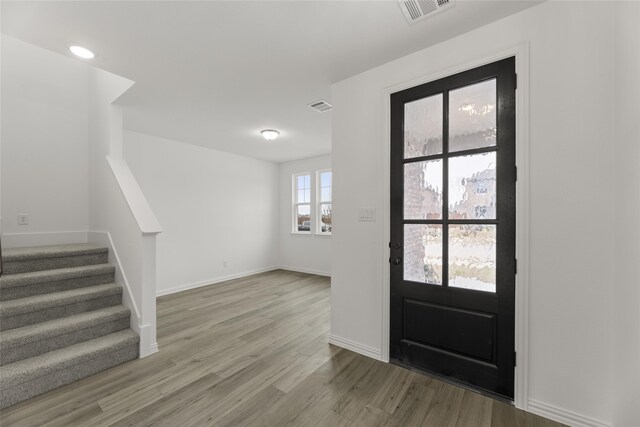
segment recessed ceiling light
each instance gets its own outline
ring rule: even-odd
[[[81,58],[86,59],[91,59],[95,57],[95,54],[91,51],[83,47],[75,45],[73,45],[69,47],[69,49],[73,54]]]
[[[263,130],[260,132],[265,139],[269,141],[276,139],[279,135],[279,131],[271,129],[265,129],[267,130]]]

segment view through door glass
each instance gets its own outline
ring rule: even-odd
[[[514,350],[515,258],[515,57],[503,60],[396,93],[391,95],[391,213],[390,269],[391,279],[391,319],[390,356],[393,362],[437,374],[501,397],[513,399],[515,355]]]

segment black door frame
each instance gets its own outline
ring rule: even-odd
[[[423,79],[414,83],[410,84],[399,85],[394,88],[387,88],[386,96],[396,92],[422,85],[426,83],[432,83],[442,79],[448,78],[453,75],[469,73],[473,75],[473,70],[480,67],[508,58],[514,57],[516,62],[515,65],[515,73],[522,67],[522,62],[523,53],[526,53],[527,46],[521,46],[511,53],[500,57],[496,57],[479,64],[470,64],[467,66],[459,67],[459,70],[448,72],[430,79]],[[383,300],[385,303],[384,317],[386,321],[384,325],[390,329],[384,329],[390,334],[385,337],[390,340],[383,339],[383,351],[382,358],[388,360],[390,353],[390,349],[391,319],[388,303],[390,302],[390,294],[391,286],[390,271],[387,266],[384,270],[385,272],[385,288],[384,286],[385,296]],[[518,332],[523,332],[526,336],[526,312],[521,312],[523,307],[522,302],[518,303],[514,297],[513,305],[514,315],[511,324],[513,340],[512,345],[513,349],[520,348],[518,342],[522,343],[523,339],[516,339],[516,333],[515,328],[518,327]],[[518,375],[517,370],[514,374],[514,378],[518,378],[519,382],[518,386],[513,387],[514,400],[518,406],[523,407],[526,405],[526,389],[522,384],[522,379],[526,380],[526,376]],[[518,144],[518,137],[522,135],[521,129],[522,122],[515,125],[514,134],[516,137],[516,142],[513,147],[513,152],[515,153],[516,149],[520,149],[522,141]],[[390,137],[391,126],[389,122],[390,121],[391,107],[389,102],[387,112],[387,120],[386,137]],[[391,228],[389,209],[385,209],[385,215],[389,215],[385,219],[385,231],[390,235]],[[525,219],[527,223],[524,228],[520,228],[520,232],[513,230],[514,240],[517,238],[522,238],[522,232],[526,231],[528,224],[528,218]],[[526,207],[527,203],[516,203],[516,220],[520,221],[522,216],[522,212],[518,213],[518,207]],[[517,105],[521,106],[523,95],[521,91],[514,99],[514,107]],[[520,193],[524,188],[525,196],[528,197],[527,182],[525,186],[518,185],[516,190]],[[521,112],[517,114],[519,120],[526,116],[527,111]],[[386,151],[385,156],[387,161],[391,159],[390,151]],[[390,140],[388,140],[386,150],[392,150]],[[389,173],[384,175],[390,176],[390,164],[387,162],[386,166]],[[517,253],[515,241],[512,248],[515,253]],[[526,370],[526,366],[522,367],[521,363],[518,370]],[[391,203],[387,199],[388,206],[390,209]],[[516,164],[518,160],[514,154],[514,159]],[[515,271],[515,261],[512,269]],[[392,193],[388,190],[388,197]],[[514,283],[518,282],[514,277]],[[510,176],[513,172],[509,171]],[[523,300],[522,296],[518,299]],[[520,67],[517,65],[520,61]],[[512,175],[515,176],[515,170]],[[509,84],[515,84],[515,79],[514,82]],[[386,249],[385,253],[389,253]],[[388,103],[390,98],[387,98]],[[512,290],[515,294],[515,289]],[[525,326],[523,329],[523,322]],[[526,134],[524,139],[526,140]],[[502,171],[505,173],[508,171]]]

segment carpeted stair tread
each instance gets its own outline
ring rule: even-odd
[[[131,330],[123,330],[112,334],[73,345],[41,355],[0,367],[0,388],[6,389],[64,369],[71,369],[78,364],[91,363],[93,358],[112,353],[130,346],[138,346],[139,336]]]
[[[90,244],[71,244],[69,245],[58,245],[3,249],[2,256],[4,262],[9,262],[45,258],[66,257],[71,256],[108,253],[108,248],[102,246]]]
[[[9,275],[39,271],[59,269],[89,265],[103,264],[108,262],[108,248],[90,244],[76,244],[72,245],[66,245],[44,246],[25,248],[12,248],[3,250],[3,271],[4,275]]]
[[[130,314],[130,310],[122,305],[118,305],[84,313],[9,330],[0,333],[0,342],[3,350],[12,347],[19,346],[45,339],[53,338],[61,335],[81,329],[85,329],[96,325],[118,319],[123,317],[128,318]]]
[[[91,311],[8,330],[0,333],[0,365],[6,365],[53,351],[82,342],[100,337],[129,328],[130,324],[130,310],[122,305],[116,305]]]
[[[115,272],[115,266],[108,264],[99,264],[95,265],[91,265],[67,268],[31,272],[25,273],[11,274],[0,277],[0,289],[7,289],[22,286],[26,286],[43,283],[53,282],[98,275],[110,274]]]
[[[34,271],[3,275],[0,279],[0,301],[14,300],[44,294],[64,291],[114,282],[115,278],[115,266],[104,263],[45,270],[41,269]]]
[[[81,302],[122,293],[122,287],[114,283],[110,283],[59,292],[0,302],[0,317],[6,317],[42,310],[47,308],[75,304]]]

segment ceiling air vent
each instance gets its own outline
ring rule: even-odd
[[[312,108],[319,112],[324,112],[328,111],[332,109],[332,105],[323,100],[320,100],[307,105]]]
[[[454,5],[454,0],[400,0],[399,4],[407,20],[410,24],[424,20],[426,18],[449,8]]]

